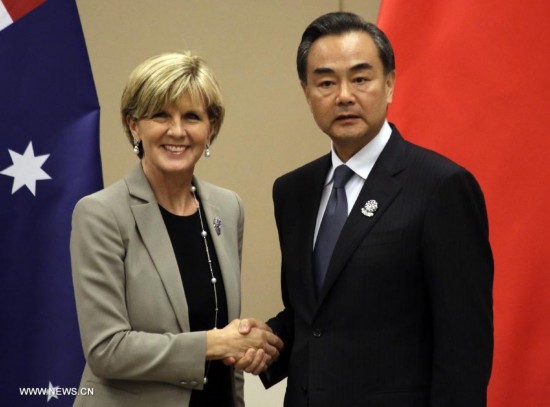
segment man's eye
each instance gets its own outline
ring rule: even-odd
[[[323,88],[327,88],[333,85],[333,82],[331,81],[324,81],[320,82],[319,86]]]

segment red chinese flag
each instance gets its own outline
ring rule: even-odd
[[[389,111],[389,118],[409,140],[440,152],[472,171],[484,189],[489,215],[491,241],[495,259],[494,308],[495,320],[495,350],[492,379],[489,388],[489,405],[493,407],[550,407],[550,135],[548,131],[550,108],[550,0],[519,1],[515,0],[382,0],[378,24],[388,35],[396,53],[397,77],[394,99]]]

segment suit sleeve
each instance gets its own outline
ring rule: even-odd
[[[238,250],[239,264],[242,265],[242,250],[243,246],[244,226],[244,218],[245,220],[244,207],[241,198],[235,192],[235,197],[237,204],[239,214],[238,219]]]
[[[204,332],[171,333],[167,332],[140,332],[132,329],[126,303],[125,269],[124,260],[126,255],[124,242],[114,213],[104,204],[92,198],[85,198],[77,204],[73,214],[71,240],[70,246],[73,278],[81,336],[86,359],[91,369],[97,376],[108,379],[122,379],[166,382],[190,389],[201,389],[203,384],[206,347],[206,336]]]
[[[488,222],[483,195],[477,182],[470,173],[462,170],[442,179],[431,198],[423,230],[422,254],[431,304],[434,337],[433,374],[430,405],[436,407],[486,407],[486,391],[491,371],[493,347],[492,285],[493,281],[493,260],[488,237]]]
[[[277,362],[273,363],[260,377],[265,388],[271,387],[287,377],[288,373],[288,364],[294,336],[294,314],[287,295],[285,280],[285,259],[282,255],[281,266],[281,289],[284,308],[278,315],[266,322],[275,333],[281,338],[284,343],[284,349]],[[283,246],[284,232],[283,221],[282,217],[284,214],[281,208],[280,188],[279,190],[280,180],[278,180],[274,183],[273,190],[273,197],[275,212],[275,219],[277,227],[280,245],[281,249]]]

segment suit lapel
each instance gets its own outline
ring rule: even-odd
[[[395,175],[403,170],[405,159],[404,142],[397,130],[393,129],[391,137],[364,184],[356,202],[343,228],[335,247],[331,261],[328,268],[325,281],[319,297],[318,306],[322,302],[350,258],[361,242],[377,222],[384,214],[402,188],[401,183],[395,179]],[[365,216],[361,210],[368,200],[375,200],[379,207],[372,217]]]
[[[184,332],[190,330],[188,315],[188,309],[184,290],[177,262],[168,233],[164,225],[163,219],[155,197],[139,163],[125,178],[130,194],[134,199],[131,208],[138,229],[149,254],[161,279],[181,329]]]
[[[300,246],[298,253],[304,254],[301,258],[303,263],[300,268],[302,271],[301,278],[304,288],[305,298],[312,312],[318,301],[315,286],[312,265],[313,242],[316,223],[321,198],[326,176],[331,164],[330,153],[316,162],[304,179],[303,185],[300,188],[300,195],[296,194],[297,199],[300,199],[302,203],[298,219],[303,219],[306,224],[304,237],[298,239]]]
[[[212,239],[221,270],[226,294],[229,321],[239,317],[240,313],[240,271],[237,264],[234,261],[235,255],[231,256],[227,252],[226,233],[217,234],[214,228],[214,218],[218,216],[221,220],[230,215],[222,212],[222,208],[220,208],[212,198],[209,187],[194,177],[194,185],[196,185],[197,189],[205,215],[204,223]]]

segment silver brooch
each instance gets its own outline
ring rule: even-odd
[[[215,217],[213,221],[213,225],[216,232],[218,236],[221,234],[222,228],[223,227],[222,223],[222,219],[219,217]]]
[[[363,208],[361,210],[362,214],[368,217],[373,217],[378,208],[378,204],[376,200],[371,200],[367,201]]]

